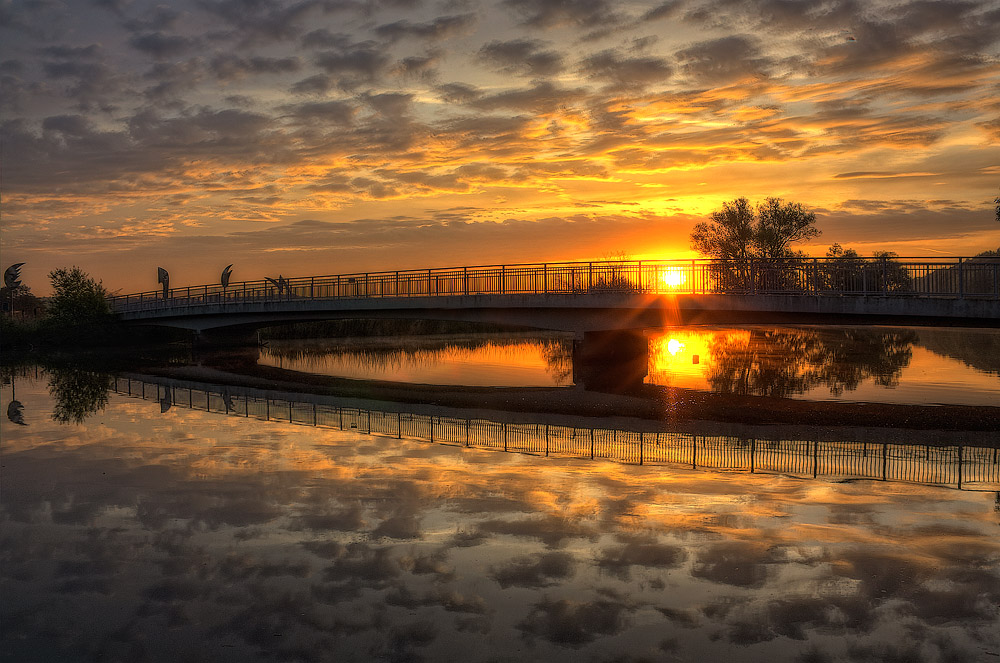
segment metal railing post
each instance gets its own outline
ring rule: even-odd
[[[958,294],[959,298],[964,298],[964,267],[963,262],[960,257],[957,267],[958,283]]]

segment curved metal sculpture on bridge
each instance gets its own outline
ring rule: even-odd
[[[27,263],[22,262],[20,263],[15,263],[7,268],[4,273],[4,283],[7,288],[12,290],[21,285],[20,276],[20,267]]]
[[[157,277],[158,283],[162,284],[162,300],[167,301],[169,294],[169,274],[163,267],[157,267]]]

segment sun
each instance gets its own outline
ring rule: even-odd
[[[669,289],[673,289],[680,288],[687,280],[685,272],[679,268],[669,268],[659,274],[662,285]]]

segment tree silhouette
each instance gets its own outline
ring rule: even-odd
[[[69,269],[58,269],[48,273],[53,289],[53,295],[49,302],[49,314],[58,319],[75,322],[97,321],[110,315],[110,309],[107,299],[108,294],[101,282],[93,279],[79,267],[75,266]]]
[[[902,369],[908,365],[912,355],[911,345],[917,340],[916,334],[909,331],[875,331],[855,329],[814,331],[791,329],[753,329],[748,336],[720,336],[711,347],[714,364],[709,380],[713,390],[724,393],[785,397],[806,392],[818,386],[824,386],[835,396],[856,389],[864,379],[871,379],[878,385],[889,387],[897,385]]]
[[[778,198],[769,198],[754,208],[746,197],[723,203],[722,208],[712,213],[709,221],[697,224],[691,234],[691,247],[700,253],[721,262],[714,269],[713,279],[720,290],[751,288],[758,289],[787,289],[795,287],[796,274],[788,270],[776,269],[799,255],[791,249],[791,244],[818,236],[822,232],[815,227],[816,216],[799,203],[786,203]]]

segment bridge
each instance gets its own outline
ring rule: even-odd
[[[190,286],[109,297],[110,306],[124,322],[175,327],[201,332],[230,328],[247,330],[305,320],[358,319],[424,319],[507,324],[580,333],[646,328],[696,322],[816,321],[937,322],[980,325],[1000,325],[1000,258],[795,258],[776,261],[671,260],[667,261],[631,261],[621,260],[476,266],[267,279],[232,283]]]

